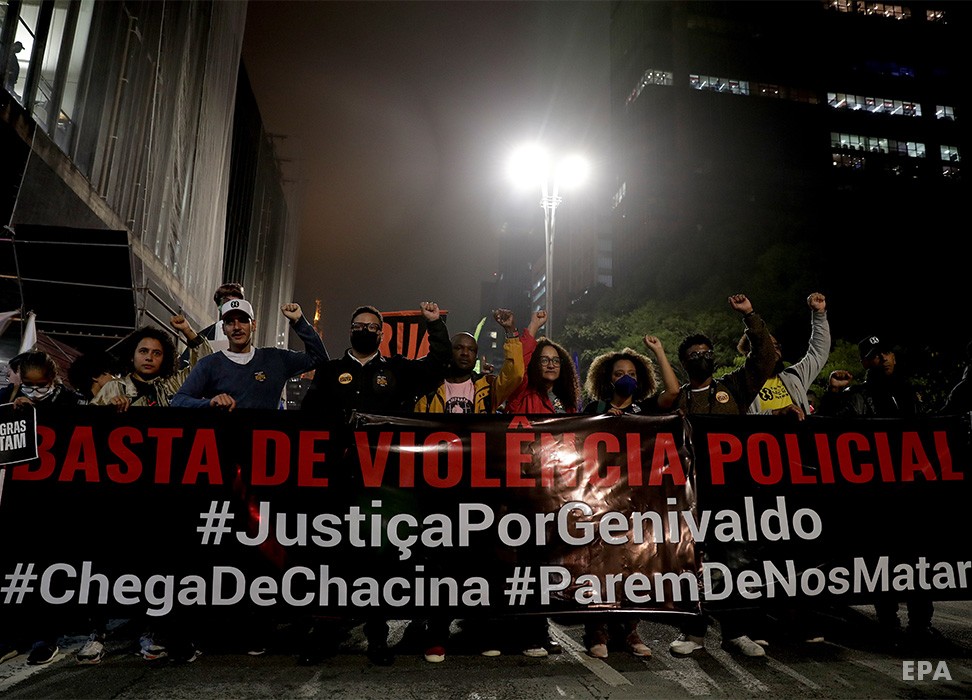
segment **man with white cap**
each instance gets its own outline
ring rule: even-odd
[[[277,348],[253,348],[252,335],[256,327],[251,303],[243,299],[229,299],[220,308],[220,319],[229,344],[228,348],[200,360],[173,399],[171,405],[177,407],[213,407],[231,410],[238,408],[277,408],[284,387],[288,379],[307,371],[329,359],[322,340],[303,316],[299,304],[289,303],[282,306],[281,311],[290,321],[291,327],[304,343],[306,353]]]

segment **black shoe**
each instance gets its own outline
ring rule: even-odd
[[[174,645],[170,647],[170,659],[172,663],[179,664],[188,664],[194,662],[202,654],[192,642],[186,642],[180,644]]]
[[[46,642],[40,641],[35,643],[30,652],[27,661],[28,665],[42,665],[52,662],[57,655],[60,648],[55,644],[50,644]]]
[[[547,650],[548,654],[554,655],[561,654],[563,650],[560,643],[548,637],[548,638],[542,646]]]
[[[383,645],[369,645],[366,655],[369,660],[376,665],[383,666],[391,666],[394,662],[394,654],[387,644]]]

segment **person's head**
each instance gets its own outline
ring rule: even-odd
[[[27,353],[22,353],[15,356],[8,361],[7,366],[5,370],[7,383],[16,386],[20,384],[19,367],[24,354]]]
[[[782,346],[775,337],[771,335],[770,338],[775,354],[775,360],[774,375],[779,374],[784,368],[782,357]],[[737,351],[744,356],[748,356],[751,350],[751,343],[748,334],[743,333],[737,345]]]
[[[72,387],[90,401],[107,382],[114,378],[115,364],[111,356],[106,353],[90,353],[78,357],[71,365],[68,370],[68,379]]]
[[[247,300],[234,298],[227,301],[220,307],[220,318],[223,330],[229,343],[229,351],[237,353],[249,353],[252,341],[252,335],[256,327],[252,305]]]
[[[858,344],[862,365],[866,370],[887,376],[891,376],[895,372],[896,357],[891,344],[881,340],[875,336],[870,336],[861,340]]]
[[[56,394],[58,379],[58,368],[54,359],[44,352],[37,351],[22,354],[19,364],[20,383],[19,392],[33,403],[37,403],[47,400]]]
[[[706,335],[700,333],[687,336],[679,346],[678,351],[679,360],[692,381],[697,382],[703,382],[711,377],[714,370],[714,360],[713,343]]]
[[[118,351],[126,371],[135,377],[144,381],[171,376],[177,369],[176,361],[177,357],[175,345],[167,332],[153,326],[145,326],[130,334],[121,344]]]
[[[245,295],[243,285],[237,282],[229,282],[221,285],[215,290],[213,298],[215,303],[218,308],[222,306],[226,301],[233,299],[245,299]]]
[[[625,348],[619,352],[606,353],[595,358],[591,364],[586,377],[585,389],[590,397],[609,402],[616,399],[626,399],[630,397],[635,401],[640,401],[654,393],[657,385],[657,377],[652,363],[647,356],[640,354],[630,348]]]
[[[378,351],[383,335],[383,319],[381,313],[373,306],[361,306],[353,311],[350,330],[350,343],[353,351],[361,357],[367,357]]]
[[[560,345],[546,338],[540,338],[526,370],[529,385],[536,390],[544,392],[552,390],[565,406],[576,407],[579,394],[579,382],[575,368],[566,350]]]
[[[471,374],[475,366],[478,356],[478,344],[473,335],[467,332],[460,332],[452,337],[452,361],[453,369],[460,375],[466,375]]]
[[[15,54],[19,53],[23,51],[24,47],[23,43],[17,40],[12,46],[13,53]]]

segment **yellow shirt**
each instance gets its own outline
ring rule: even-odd
[[[792,405],[793,402],[784,385],[778,375],[767,380],[764,384],[759,393],[760,405],[761,410],[777,410]]]

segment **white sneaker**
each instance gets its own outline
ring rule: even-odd
[[[695,651],[704,648],[704,638],[686,634],[682,634],[677,639],[670,643],[669,650],[676,655],[689,655]]]
[[[606,644],[599,643],[591,646],[588,650],[588,654],[593,658],[600,659],[604,659],[608,658],[608,649]]]
[[[76,655],[76,659],[79,664],[95,664],[100,663],[104,655],[104,644],[94,633],[83,645]]]
[[[145,659],[151,661],[167,657],[168,653],[165,647],[155,643],[151,635],[145,634],[139,639],[140,649],[140,655]]]
[[[724,641],[723,646],[730,651],[735,651],[749,657],[760,657],[765,656],[766,652],[764,648],[745,635]]]
[[[541,647],[536,647],[532,648],[524,649],[522,653],[525,656],[533,658],[542,658],[548,656],[548,652],[545,648]]]
[[[489,648],[491,649],[486,649],[480,652],[481,655],[485,657],[497,657],[502,654],[501,650],[493,648]]]

